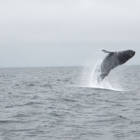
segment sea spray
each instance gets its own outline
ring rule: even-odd
[[[84,67],[82,72],[80,76],[81,76],[79,86],[82,87],[98,88],[105,89],[113,90],[118,91],[123,91],[123,90],[119,84],[119,82],[116,83],[110,82],[110,78],[109,80],[108,76],[101,82],[99,84],[98,79],[98,77],[101,73],[101,64],[103,60],[104,60],[106,56],[104,57],[100,60],[93,66],[93,63],[92,65],[91,61],[87,63],[88,64]]]

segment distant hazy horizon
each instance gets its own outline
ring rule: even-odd
[[[140,42],[139,38],[140,34],[140,17],[139,19],[140,11],[140,0],[118,0],[120,1],[110,0],[105,1],[99,0],[85,0],[81,1],[77,0],[73,0],[69,1],[63,0],[58,1],[54,0],[48,1],[50,0],[25,0],[21,1],[17,0],[8,0],[4,1],[0,0],[0,21],[0,67],[40,67],[63,66],[82,66],[86,65],[90,63],[94,65],[104,54],[99,50],[103,49],[117,51],[131,49],[136,51],[136,55],[132,59],[125,64],[128,65],[139,65],[140,53]]]

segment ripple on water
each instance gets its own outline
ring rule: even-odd
[[[81,78],[82,68],[78,67],[60,68],[34,68],[4,69],[0,69],[0,84],[1,82],[0,91],[0,139],[7,140],[37,140],[39,139],[44,140],[48,139],[57,140],[57,139],[64,140],[94,140],[92,139],[101,140],[139,140],[140,136],[140,124],[139,93],[140,87],[139,89],[140,78],[139,67],[131,66],[131,70],[127,67],[121,67],[109,75],[108,81],[113,85],[118,80],[124,90],[125,91],[116,91],[108,89],[91,87],[80,84],[79,79]],[[76,79],[79,74],[80,78]],[[82,79],[86,82],[86,78]]]

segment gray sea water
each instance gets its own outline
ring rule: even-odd
[[[140,66],[121,66],[112,71],[109,76],[105,80],[102,88],[98,87],[92,87],[89,83],[87,73],[89,71],[82,67],[64,67],[42,68],[1,68],[0,71],[0,140],[72,140],[140,140]]]

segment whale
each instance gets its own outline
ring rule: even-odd
[[[95,81],[96,78],[96,82],[98,83],[102,82],[105,77],[109,75],[110,71],[118,66],[119,66],[125,63],[135,55],[135,51],[131,50],[117,51],[119,52],[108,51],[103,49],[102,51],[107,54],[101,61],[99,61],[95,68],[95,70],[94,75],[97,75],[95,76],[94,77],[94,83]]]

